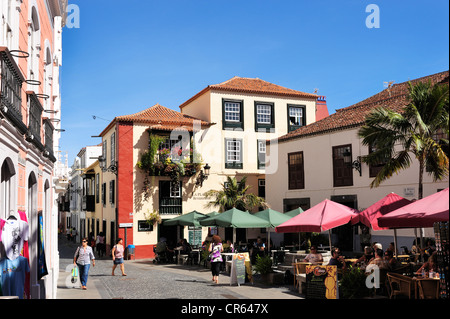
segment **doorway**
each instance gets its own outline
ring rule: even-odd
[[[341,249],[341,251],[353,251],[355,250],[353,246],[354,238],[354,225],[353,227],[350,223],[337,227],[332,230],[332,233],[337,241],[333,244]],[[357,195],[344,195],[340,196],[331,196],[330,200],[351,208],[357,209]]]

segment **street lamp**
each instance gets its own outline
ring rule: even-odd
[[[361,160],[359,156],[358,156],[356,160],[352,162],[352,153],[351,153],[349,148],[348,148],[344,151],[343,155],[344,159],[344,164],[345,164],[350,167],[351,167],[359,172],[360,176],[362,176],[361,164]]]
[[[199,176],[197,178],[196,183],[197,187],[199,184],[202,188],[203,185],[203,182],[208,179],[208,177],[210,174],[210,168],[211,168],[207,163],[202,171],[201,169]]]

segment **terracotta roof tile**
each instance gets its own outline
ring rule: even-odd
[[[108,130],[110,126],[116,122],[126,122],[141,123],[149,126],[149,129],[171,131],[176,129],[182,127],[189,131],[193,131],[194,127],[193,128],[194,121],[200,121],[202,129],[214,125],[213,124],[173,110],[158,104],[139,112],[129,115],[117,116],[100,135],[101,136]]]
[[[350,128],[360,126],[364,123],[366,115],[373,109],[377,107],[386,107],[398,112],[401,112],[404,107],[408,104],[408,95],[409,81],[397,84],[396,84],[362,101],[348,107],[338,110],[333,114],[321,120],[300,128],[283,136],[278,139],[279,142],[300,138],[313,135],[324,134],[328,132],[341,130]],[[426,82],[431,81],[432,84],[439,83],[449,83],[449,71],[442,72],[410,81],[413,84],[419,82]]]
[[[297,97],[317,99],[318,95],[317,94],[307,93],[283,87],[257,78],[251,78],[237,77],[238,76],[219,84],[210,85],[192,97],[181,105],[180,108],[182,108],[206,92],[210,90],[257,94],[271,95],[291,97]]]

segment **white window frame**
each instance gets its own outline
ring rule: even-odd
[[[271,105],[263,104],[257,104],[256,109],[257,107],[257,123],[260,124],[272,124],[272,107]]]
[[[227,150],[226,154],[226,158],[227,162],[231,163],[234,162],[238,163],[242,163],[242,141],[240,140],[234,139],[232,140],[226,140],[226,150]]]
[[[234,122],[238,123],[241,122],[241,115],[240,117],[241,111],[241,103],[237,102],[232,102],[226,101],[225,103],[224,101],[225,109],[225,121],[228,122]]]
[[[173,198],[181,198],[181,182],[176,183],[170,182],[170,197]]]

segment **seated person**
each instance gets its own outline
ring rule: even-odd
[[[304,261],[315,265],[320,264],[324,261],[323,260],[322,254],[317,252],[317,247],[313,245],[310,249],[311,252],[305,257]]]
[[[265,245],[261,238],[258,235],[257,240],[253,245],[252,262],[255,263],[256,261],[256,256],[258,256],[263,257],[265,253]]]
[[[384,254],[382,249],[377,249],[375,252],[375,257],[369,264],[366,268],[366,273],[369,272],[376,266],[381,270],[384,269],[384,270],[388,270],[389,268],[388,262],[384,259]]]
[[[384,252],[384,257],[388,264],[388,268],[391,270],[393,270],[397,268],[401,265],[397,258],[394,258],[392,250],[386,250],[385,254]]]
[[[345,270],[346,268],[345,257],[341,255],[340,249],[338,248],[334,248],[332,252],[332,257],[331,257],[328,265],[336,265],[338,270],[339,269]]]
[[[416,273],[417,274],[422,274],[422,271],[428,272],[432,271],[434,272],[438,272],[437,261],[437,252],[435,251],[430,257],[419,269]]]
[[[157,244],[157,245],[155,249],[155,253],[156,253],[161,257],[166,257],[168,261],[173,260],[173,253],[174,251],[170,249],[169,248],[167,245],[167,241],[165,237],[161,237],[160,241]]]
[[[364,255],[358,259],[358,260],[353,263],[354,266],[359,263],[365,264],[367,265],[374,257],[373,251],[371,247],[367,246],[365,246],[364,251]]]

